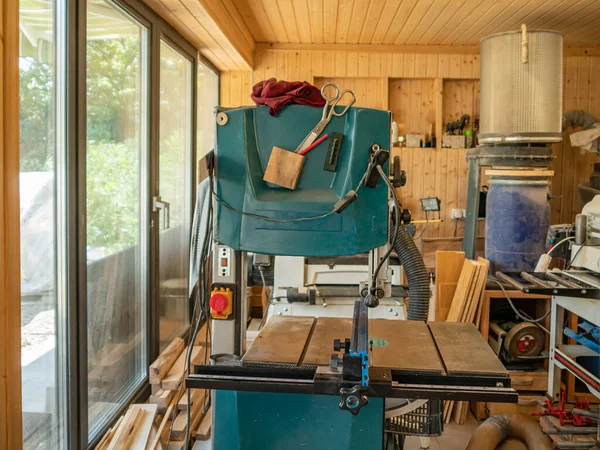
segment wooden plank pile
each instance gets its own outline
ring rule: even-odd
[[[450,322],[473,323],[478,329],[482,314],[483,298],[489,266],[489,261],[479,257],[477,261],[465,259],[463,252],[437,252],[436,257],[436,320]],[[468,412],[468,402],[446,401],[444,405],[444,417],[445,423],[449,423],[453,418],[457,424],[465,424]]]
[[[208,440],[210,436],[211,421],[210,404],[210,391],[195,389],[191,391],[189,405],[187,393],[184,383],[184,374],[188,349],[182,339],[176,337],[149,367],[149,379],[152,393],[147,404],[132,405],[113,427],[109,429],[95,448],[99,450],[166,450],[166,444],[169,439],[169,450],[184,449],[187,423],[187,412],[190,411],[190,445],[199,440]],[[194,345],[191,349],[191,365],[204,362],[207,345],[204,341],[204,328],[202,328]]]

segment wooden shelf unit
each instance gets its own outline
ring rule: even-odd
[[[445,123],[456,120],[463,114],[469,114],[472,120],[479,117],[479,79],[472,78],[454,79],[436,77],[434,78],[389,78],[388,95],[389,93],[388,108],[392,113],[392,120],[398,122],[399,135],[418,133],[433,134],[436,138],[436,146],[438,150],[442,149],[442,139],[445,128]]]

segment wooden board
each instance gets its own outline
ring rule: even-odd
[[[180,337],[175,337],[172,341],[159,356],[149,367],[149,382],[154,385],[159,384],[166,375],[177,360],[185,347],[185,343]]]
[[[449,375],[474,374],[507,374],[506,370],[492,350],[473,324],[461,323],[452,323],[432,322],[429,326]]]
[[[331,353],[335,353],[333,349],[333,342],[336,338],[342,341],[351,336],[352,326],[352,319],[346,318],[336,318],[323,317],[318,318],[304,359],[302,364],[329,365]],[[341,358],[343,352],[339,351],[338,354]]]
[[[442,283],[437,286],[436,291],[436,313],[435,320],[440,322],[446,321],[449,312],[451,307],[452,301],[456,291],[457,283]]]
[[[455,294],[446,321],[449,322],[457,322],[459,321],[467,301],[469,292],[474,279],[477,267],[476,263],[467,259],[463,265]]]
[[[174,391],[177,390],[182,380],[182,375],[186,367],[187,359],[187,346],[173,365],[167,374],[161,382],[162,390],[170,390]],[[192,348],[191,360],[191,364],[198,363],[203,360],[202,347],[200,346],[196,346]]]
[[[315,321],[314,317],[273,316],[269,320],[246,353],[243,358],[243,362],[250,363],[266,362],[288,364],[298,364],[301,359],[305,345]]]
[[[393,320],[378,319],[369,321],[370,336],[384,339],[388,341],[390,345],[373,348],[371,362],[372,367],[387,367],[397,370],[413,371],[417,370],[433,373],[443,373],[443,367],[438,355],[435,345],[428,328],[424,322],[412,321],[404,321],[400,322]]]

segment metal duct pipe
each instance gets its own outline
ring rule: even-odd
[[[593,128],[598,121],[592,114],[582,110],[570,110],[565,112],[564,112],[562,120],[562,129],[563,131],[570,127],[581,127],[584,129],[588,129]]]
[[[390,239],[391,242],[395,242],[394,248],[398,255],[401,263],[405,270],[407,277],[409,289],[409,302],[407,316],[407,320],[427,321],[429,308],[429,301],[431,293],[429,286],[429,278],[425,264],[422,257],[413,240],[404,227],[400,225],[397,238],[395,237],[393,227]]]
[[[528,450],[552,450],[552,441],[546,436],[541,433],[538,423],[530,417],[517,414],[502,414],[493,416],[488,419],[476,429],[466,449],[467,450],[494,450],[509,438],[514,438],[525,443]]]

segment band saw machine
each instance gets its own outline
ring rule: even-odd
[[[428,298],[414,280],[413,264],[425,267],[410,250],[404,226],[408,219],[393,191],[394,173],[398,174],[399,166],[389,169],[391,113],[352,106],[345,115],[335,116],[327,126],[327,132],[344,134],[335,171],[325,170],[327,153],[316,148],[307,154],[296,189],[281,188],[262,179],[273,148],[294,149],[320,117],[319,109],[294,104],[283,109],[274,119],[263,106],[217,110],[216,150],[208,158],[207,196],[214,219],[201,221],[212,227],[212,282],[204,288],[211,299],[211,364],[197,364],[186,380],[187,388],[212,389],[213,447],[218,450],[352,449],[373,450],[401,448],[400,434],[439,435],[442,430],[441,405],[444,400],[504,402],[517,402],[517,392],[511,388],[510,376],[473,324],[436,322],[426,323]],[[374,262],[352,301],[351,317],[311,317],[280,314],[270,316],[248,349],[245,341],[248,313],[246,260],[253,253],[284,256],[335,257],[368,253]],[[408,316],[420,320],[391,320],[373,317],[374,308],[391,293],[393,271],[386,261],[394,249],[407,274],[408,284],[403,289],[410,297]]]

